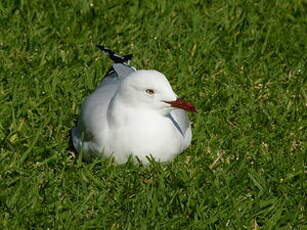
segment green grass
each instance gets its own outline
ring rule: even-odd
[[[135,1],[33,0],[0,1],[0,229],[284,229],[307,229],[306,212],[306,197],[307,83],[307,2],[303,0],[249,1],[245,0],[189,1]],[[97,160],[87,163],[68,151],[70,129],[75,126],[81,101],[94,90],[111,63],[104,54],[94,47],[97,43],[105,45],[123,54],[134,53],[133,63],[137,68],[156,69],[166,74],[177,94],[193,102],[197,107],[199,112],[190,116],[193,123],[193,141],[191,147],[172,162],[164,166],[154,161],[148,166],[131,164],[117,165],[109,159]]]

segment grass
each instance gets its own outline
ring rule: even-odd
[[[245,0],[191,1],[120,1],[71,0],[0,1],[0,225],[2,229],[307,229],[306,212],[306,134],[307,102],[306,98],[307,54],[307,2],[303,0],[249,1]],[[193,123],[193,141],[191,147],[169,164],[162,165],[154,161],[148,166],[136,165],[130,162],[118,166],[110,159],[99,159],[87,163],[68,151],[70,129],[76,124],[80,105],[84,98],[94,90],[111,63],[94,45],[98,43],[105,45],[123,54],[134,53],[133,63],[137,68],[156,69],[166,74],[177,94],[193,102],[197,107],[199,112],[190,116]]]

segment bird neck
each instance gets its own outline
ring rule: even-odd
[[[150,120],[154,117],[158,117],[162,115],[158,113],[159,112],[153,110],[132,104],[132,105],[126,102],[128,101],[117,95],[112,98],[109,109],[107,113],[108,122],[110,126],[116,125],[117,127],[121,126],[125,126],[129,124],[137,122],[137,123],[150,122]]]

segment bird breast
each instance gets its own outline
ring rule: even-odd
[[[178,154],[183,151],[183,136],[174,125],[172,120],[168,117],[152,111],[143,110],[139,111],[137,110],[125,109],[125,112],[122,111],[120,116],[116,116],[109,119],[109,136],[110,140],[106,144],[107,149],[116,157],[126,157],[130,154],[137,156],[142,160],[146,160],[146,155],[152,155],[156,160],[165,161],[171,160]],[[116,111],[117,115],[120,111]]]

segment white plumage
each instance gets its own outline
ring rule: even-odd
[[[73,144],[76,150],[83,153],[87,158],[100,155],[113,156],[118,163],[125,163],[130,155],[135,156],[142,162],[147,163],[147,156],[153,156],[155,160],[163,162],[172,160],[180,153],[190,145],[192,136],[190,122],[184,110],[192,111],[196,111],[191,103],[178,98],[174,92],[165,76],[160,72],[153,70],[137,70],[129,65],[126,57],[132,58],[128,55],[121,57],[103,47],[98,47],[108,53],[112,60],[116,56],[118,63],[113,64],[111,69],[94,92],[85,100],[82,106],[78,126],[72,130],[72,136]]]

